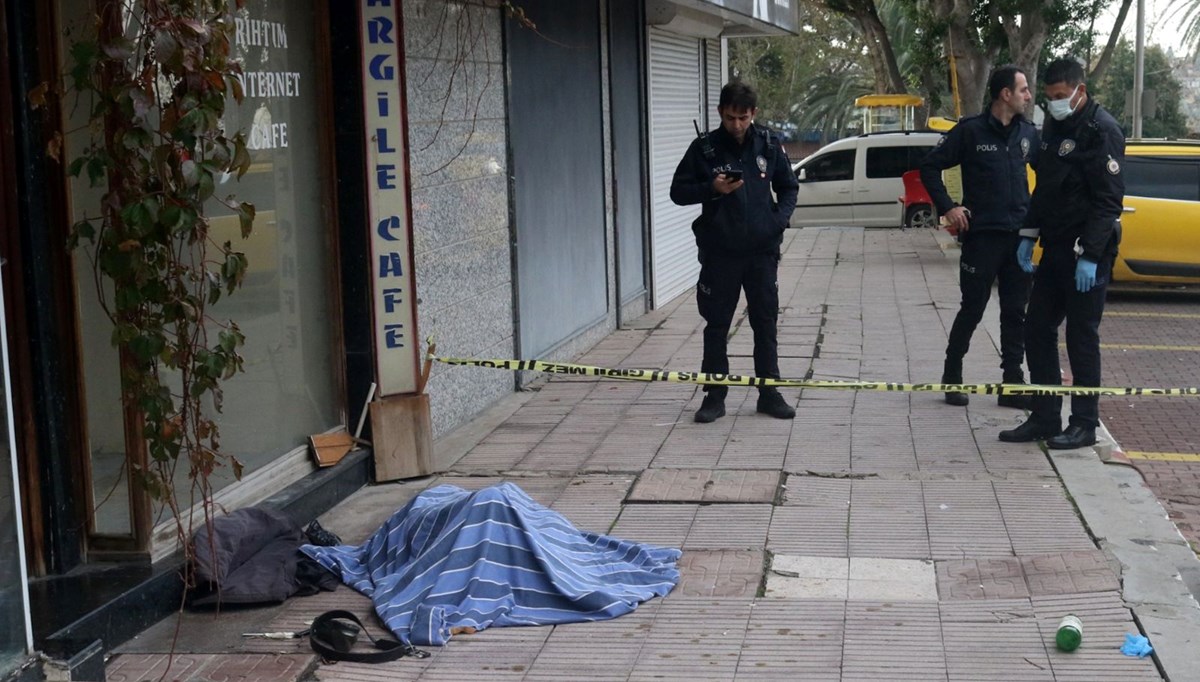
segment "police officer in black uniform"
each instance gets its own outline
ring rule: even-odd
[[[1081,64],[1073,59],[1058,59],[1048,66],[1043,80],[1049,117],[1044,129],[1036,183],[1017,256],[1026,271],[1033,271],[1032,256],[1034,241],[1040,237],[1043,253],[1036,271],[1026,319],[1026,348],[1031,380],[1037,384],[1061,384],[1057,330],[1065,317],[1067,352],[1075,386],[1100,386],[1101,370],[1099,331],[1107,288],[1120,239],[1120,222],[1124,193],[1123,169],[1125,138],[1115,119],[1088,95]],[[1037,396],[1032,399],[1032,415],[1018,428],[999,433],[1003,442],[1025,442],[1044,438],[1051,449],[1070,449],[1093,444],[1099,420],[1098,397],[1072,397],[1068,429],[1061,431],[1061,396]]]
[[[732,82],[722,87],[717,108],[722,124],[716,131],[700,135],[690,146],[673,175],[670,197],[678,205],[702,204],[702,214],[692,225],[700,252],[701,270],[697,287],[698,310],[706,322],[701,371],[728,374],[727,337],[742,289],[745,293],[754,340],[754,366],[757,377],[779,378],[776,327],[779,307],[777,273],[782,237],[796,204],[798,183],[777,135],[753,122],[757,101],[756,93],[744,83]],[[726,386],[705,386],[706,395],[694,419],[705,424],[725,415]],[[756,411],[781,419],[793,419],[795,411],[775,388],[760,388]]]
[[[1017,263],[1016,252],[1029,203],[1026,164],[1037,166],[1038,136],[1034,127],[1022,114],[1032,99],[1024,72],[1013,64],[996,68],[989,80],[990,104],[980,115],[964,118],[946,134],[920,164],[921,178],[938,210],[961,241],[960,276],[961,305],[950,332],[942,378],[943,383],[963,383],[962,365],[972,334],[983,317],[994,281],[999,281],[1002,377],[1005,384],[1025,383],[1022,370],[1025,311],[1031,277]],[[942,170],[961,165],[963,205],[954,204],[941,178]],[[1027,407],[1027,399],[1022,396],[999,396],[1000,406]],[[944,400],[951,405],[968,405],[967,393],[947,392]]]

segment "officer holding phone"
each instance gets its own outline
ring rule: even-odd
[[[738,81],[723,86],[717,107],[722,123],[717,130],[699,135],[686,152],[673,175],[670,196],[677,205],[702,204],[702,214],[693,224],[702,268],[697,286],[698,309],[705,322],[702,372],[728,374],[727,338],[741,293],[744,289],[754,338],[754,364],[757,377],[779,378],[776,326],[779,308],[777,274],[782,238],[796,204],[798,183],[777,135],[753,122],[758,98],[752,88]],[[756,411],[781,419],[792,419],[796,412],[776,388],[760,388]],[[706,395],[695,417],[696,422],[708,423],[725,415],[726,386],[705,386]]]

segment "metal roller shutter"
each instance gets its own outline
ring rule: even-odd
[[[695,136],[693,120],[706,121],[701,63],[701,40],[650,28],[648,44],[649,57],[652,230],[651,234],[653,298],[653,307],[660,307],[694,285],[699,272],[694,239],[690,226],[700,212],[699,205],[677,206],[670,199],[670,184],[675,168]]]

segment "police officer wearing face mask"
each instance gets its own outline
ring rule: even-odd
[[[705,321],[702,372],[728,374],[727,338],[741,293],[745,290],[750,324],[753,331],[755,373],[758,377],[779,378],[776,327],[779,307],[777,273],[782,237],[796,204],[798,183],[777,135],[753,122],[756,111],[757,94],[746,84],[731,82],[721,89],[718,106],[722,127],[696,138],[677,167],[671,185],[670,197],[678,205],[702,204],[702,214],[693,224],[702,266],[697,287],[698,310]],[[781,419],[794,419],[795,411],[774,387],[760,387],[756,411]],[[705,386],[706,395],[694,420],[705,424],[723,416],[727,386]]]
[[[1024,72],[1013,64],[996,68],[989,80],[990,104],[981,114],[961,120],[920,163],[921,177],[938,210],[962,243],[959,279],[962,303],[950,331],[942,379],[943,383],[958,384],[963,382],[963,359],[968,350],[971,336],[982,318],[995,280],[999,282],[1001,349],[1001,366],[1004,384],[1025,383],[1022,370],[1025,311],[1030,279],[1017,262],[1016,251],[1029,203],[1026,163],[1035,167],[1039,142],[1035,127],[1022,116],[1032,99]],[[963,206],[954,203],[947,191],[940,172],[955,165],[962,168]],[[1028,402],[1024,396],[999,396],[1000,406],[1024,408]],[[960,391],[945,394],[947,404],[962,406],[968,404],[968,395]]]
[[[1036,384],[1061,384],[1057,329],[1065,318],[1067,353],[1075,386],[1100,386],[1101,370],[1099,331],[1107,288],[1120,239],[1120,222],[1124,193],[1123,169],[1125,138],[1115,119],[1088,95],[1082,67],[1075,59],[1059,59],[1049,65],[1042,80],[1050,118],[1044,128],[1035,188],[1017,256],[1023,269],[1033,273],[1032,252],[1038,238],[1044,251],[1036,270],[1026,318],[1025,344],[1031,381]],[[1051,449],[1070,449],[1094,444],[1099,420],[1098,397],[1073,396],[1067,430],[1061,431],[1061,396],[1035,396],[1031,401],[1031,417],[1019,427],[999,433],[1003,442],[1024,442],[1045,439]]]

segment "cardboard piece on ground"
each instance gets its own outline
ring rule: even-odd
[[[309,444],[317,464],[320,467],[332,466],[341,460],[355,445],[355,438],[343,430],[335,433],[313,435],[309,437]]]
[[[429,398],[427,394],[392,396],[370,403],[370,411],[376,482],[380,482],[428,475],[432,473],[432,455],[433,445]]]

